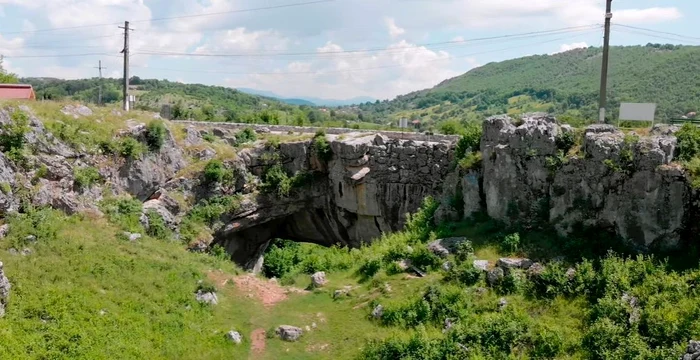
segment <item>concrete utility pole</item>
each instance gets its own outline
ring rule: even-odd
[[[605,27],[603,55],[601,77],[600,93],[599,112],[599,123],[605,123],[607,100],[606,98],[607,94],[608,61],[609,57],[610,32],[611,24],[612,12],[611,8],[613,0],[606,0],[606,4]]]
[[[125,21],[124,27],[118,27],[124,30],[124,48],[122,52],[124,55],[124,68],[123,91],[123,107],[124,111],[129,111],[130,104],[129,99],[129,36],[129,32],[134,30],[129,28],[129,22]]]
[[[102,85],[103,87],[102,80],[102,69],[106,69],[107,68],[103,68],[101,64],[101,60],[100,60],[97,68],[99,71],[99,81],[98,100],[98,105],[102,105],[102,92],[103,90]]]

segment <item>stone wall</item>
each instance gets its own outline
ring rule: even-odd
[[[324,131],[328,134],[340,135],[360,132],[371,134],[381,134],[392,139],[397,139],[419,141],[438,142],[443,141],[456,142],[459,137],[452,135],[430,135],[414,132],[384,131],[382,130],[362,130],[343,128],[304,127],[283,125],[269,125],[238,123],[210,122],[205,122],[185,120],[176,120],[175,122],[188,125],[192,125],[200,128],[221,129],[228,129],[237,130],[247,128],[251,128],[257,131],[268,131],[284,133],[292,132],[297,133],[315,133],[320,130]]]

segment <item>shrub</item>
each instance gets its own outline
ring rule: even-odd
[[[270,278],[274,277],[278,278],[282,278],[293,271],[294,267],[300,262],[300,247],[297,242],[277,240],[268,248],[264,256],[263,271],[264,275]]]
[[[0,192],[1,190],[3,194],[8,195],[12,193],[12,186],[9,184],[11,183],[3,182],[1,183],[0,184]]]
[[[93,167],[84,167],[82,168],[74,168],[74,181],[75,185],[79,188],[88,188],[97,183],[102,181],[102,177],[97,169]]]
[[[209,254],[215,258],[220,260],[223,261],[227,261],[231,260],[231,255],[227,253],[226,249],[220,245],[218,244],[217,244],[210,248]]]
[[[554,331],[546,329],[541,329],[534,334],[532,341],[532,345],[533,349],[530,356],[534,359],[555,359],[561,354],[564,345],[561,335]]]
[[[512,253],[517,251],[520,247],[521,241],[519,233],[515,233],[505,236],[502,242],[502,245],[505,250]]]
[[[452,266],[448,272],[446,278],[448,280],[458,281],[460,283],[466,286],[471,286],[477,284],[480,280],[482,276],[483,271],[474,267],[472,263],[468,261],[464,261],[460,263]]]
[[[679,159],[683,161],[689,161],[698,155],[700,155],[700,128],[690,123],[685,123],[675,135],[678,141]]]
[[[458,162],[459,167],[463,170],[476,170],[481,168],[482,164],[482,152],[470,152],[463,158]]]
[[[474,249],[471,241],[467,240],[462,242],[458,244],[455,254],[455,259],[458,263],[467,262],[471,262],[468,260],[473,260],[472,257],[474,254]]]
[[[120,140],[117,146],[119,154],[124,157],[130,159],[139,159],[144,152],[144,146],[140,142],[135,139],[130,137],[127,137]]]
[[[555,142],[556,148],[566,154],[575,146],[576,142],[576,135],[572,132],[564,132],[557,137],[556,137]]]
[[[331,160],[333,155],[332,149],[329,143],[326,138],[326,134],[324,130],[319,130],[315,135],[313,139],[312,146],[312,150],[315,155],[321,160],[326,162]]]
[[[480,150],[480,146],[482,134],[483,130],[481,124],[476,122],[469,122],[464,128],[461,138],[458,140],[455,151],[456,160],[460,160],[465,157],[468,153],[477,152]]]
[[[148,221],[148,228],[146,232],[151,237],[162,240],[170,239],[171,231],[167,226],[162,216],[154,210],[149,210],[146,214]]]
[[[208,133],[204,133],[206,134],[202,135],[202,139],[206,141],[207,142],[212,143],[216,142],[216,138],[217,139],[215,135]]]
[[[102,201],[100,204],[101,209],[108,217],[111,221],[132,232],[141,230],[140,218],[142,213],[142,204],[139,200],[131,198],[110,198]]]
[[[167,130],[163,121],[159,120],[155,120],[150,122],[147,126],[145,135],[146,139],[146,143],[151,151],[159,151],[162,147],[165,141],[167,134]]]
[[[427,271],[436,269],[440,268],[442,263],[442,259],[429,250],[424,246],[420,246],[413,250],[410,256],[411,263],[418,268]]]
[[[205,183],[209,184],[222,183],[227,176],[227,171],[222,161],[217,159],[213,159],[208,162],[205,167],[203,175]]]
[[[263,189],[268,192],[275,192],[278,196],[283,197],[289,196],[293,186],[293,182],[287,174],[281,165],[277,164],[267,169],[267,171],[263,175]]]
[[[9,124],[0,126],[1,133],[0,134],[0,147],[4,153],[14,150],[19,150],[23,149],[26,141],[25,138],[25,134],[30,131],[29,124],[29,120],[28,115],[24,112],[16,109],[11,115],[11,121]]]
[[[243,144],[249,142],[253,142],[257,140],[257,136],[256,131],[249,127],[246,127],[240,132],[236,134],[236,139],[239,144]]]
[[[205,223],[211,226],[225,214],[235,211],[240,207],[241,198],[240,195],[234,195],[232,196],[217,196],[204,200],[191,209],[189,213],[185,216],[185,220],[194,223]]]
[[[365,278],[372,278],[378,273],[381,268],[382,263],[380,259],[376,258],[371,258],[366,260],[358,269],[358,274]]]

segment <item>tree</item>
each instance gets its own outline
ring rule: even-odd
[[[294,124],[297,126],[304,126],[304,124],[307,120],[305,113],[301,111],[297,111],[294,118]]]
[[[13,84],[18,83],[18,78],[15,74],[9,73],[4,69],[3,65],[3,61],[4,59],[2,55],[0,55],[0,83],[6,83]]]

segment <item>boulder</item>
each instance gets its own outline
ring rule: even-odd
[[[5,315],[6,307],[9,300],[11,285],[8,279],[5,275],[4,270],[4,266],[2,262],[0,262],[0,318]]]
[[[4,224],[0,226],[0,239],[2,239],[6,237],[9,233],[10,228],[9,224]]]
[[[383,315],[383,307],[382,305],[378,305],[372,310],[371,314],[374,319],[380,319]]]
[[[435,254],[441,257],[445,257],[452,253],[456,252],[459,245],[460,244],[467,241],[467,239],[463,237],[455,237],[451,238],[439,239],[428,244],[428,249]]]
[[[236,344],[240,344],[242,341],[242,337],[240,333],[236,331],[230,330],[232,331],[227,332],[225,338],[226,336],[226,339]]]
[[[201,161],[207,161],[214,158],[216,155],[216,151],[208,147],[203,149],[195,154],[196,158]]]
[[[500,258],[497,263],[497,266],[505,270],[518,269],[528,270],[534,263],[530,259],[522,258]]]
[[[207,304],[212,305],[217,305],[218,303],[218,298],[215,292],[204,292],[200,290],[195,294],[196,299],[198,302]]]
[[[527,274],[530,276],[536,277],[541,275],[545,270],[545,268],[542,264],[538,263],[535,263],[527,270]]]
[[[351,294],[352,288],[353,290],[352,286],[346,286],[341,289],[338,289],[334,291],[333,296],[334,299],[338,299],[338,298],[350,296]]]
[[[500,311],[504,311],[508,304],[507,300],[504,298],[500,298],[499,301],[498,306],[498,310]]]
[[[497,267],[487,272],[487,282],[492,286],[494,286],[498,284],[505,276],[504,270],[499,267]]]
[[[475,260],[474,259],[473,264],[474,267],[483,271],[488,271],[489,261],[487,260]]]
[[[404,260],[397,261],[395,262],[398,268],[404,272],[408,270],[412,265],[411,261],[408,259],[402,259]]]
[[[303,333],[302,329],[297,327],[286,325],[281,325],[276,329],[276,333],[282,340],[292,342],[299,340]]]
[[[124,232],[123,234],[129,241],[133,242],[138,240],[142,238],[142,235],[138,233],[136,233]]]
[[[691,340],[688,345],[686,349],[686,353],[679,358],[679,360],[696,360],[700,359],[700,341],[697,341]]]
[[[93,115],[93,113],[91,109],[84,105],[67,105],[62,108],[61,112],[66,115],[72,116],[77,119],[77,118],[85,116],[89,116]]]
[[[323,287],[327,282],[326,276],[325,272],[317,272],[311,276],[312,286],[312,287],[316,288]]]
[[[28,256],[32,254],[33,252],[32,250],[28,248],[24,248],[23,250],[22,248],[21,255],[24,256]]]

